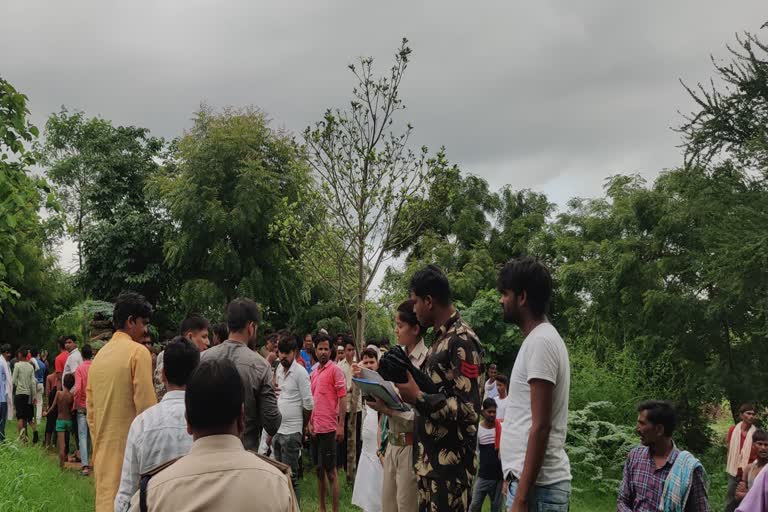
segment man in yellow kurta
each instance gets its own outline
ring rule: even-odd
[[[129,291],[119,296],[114,307],[113,322],[116,330],[110,341],[99,351],[92,363],[86,388],[87,418],[93,442],[93,460],[96,490],[96,512],[114,511],[114,500],[119,487],[125,447],[130,426],[134,418],[156,402],[152,376],[152,365],[150,351],[139,342],[146,337],[152,307],[143,296]]]

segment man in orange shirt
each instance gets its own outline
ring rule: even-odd
[[[116,330],[111,339],[96,355],[90,368],[86,384],[86,404],[87,420],[93,443],[93,464],[96,488],[96,512],[110,512],[114,510],[114,500],[118,491],[128,433],[133,419],[157,402],[152,379],[152,362],[150,352],[140,343],[148,334],[148,326],[153,307],[138,293],[124,292],[118,298],[114,306],[113,323]]]

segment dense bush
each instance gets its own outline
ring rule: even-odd
[[[614,414],[612,403],[605,401],[588,403],[581,409],[571,409],[569,413],[566,449],[570,460],[574,483],[573,492],[596,491],[607,494],[615,494],[620,484],[624,462],[630,449],[638,443],[638,439],[632,427],[614,424],[603,419]]]

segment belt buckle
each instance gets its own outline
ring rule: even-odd
[[[406,434],[404,433],[400,433],[390,432],[390,434],[393,438],[392,443],[399,446],[404,446],[406,443]]]

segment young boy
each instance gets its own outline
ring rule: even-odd
[[[479,464],[479,469],[469,509],[470,512],[480,512],[486,496],[491,499],[491,512],[500,512],[502,503],[502,489],[503,481],[501,465],[496,447],[496,418],[497,404],[493,398],[487,398],[483,401],[481,414],[483,418],[478,427],[478,441],[480,457]]]
[[[58,410],[54,409],[51,414],[47,415],[44,446],[47,448],[52,447],[56,443],[55,434],[55,424],[58,417]],[[59,374],[54,372],[49,375],[46,379],[46,388],[47,404],[49,407],[53,404],[60,385],[59,380]]]
[[[752,440],[756,448],[757,458],[752,464],[748,465],[743,475],[742,480],[738,485],[735,494],[737,502],[741,501],[752,487],[756,478],[763,469],[768,463],[768,433],[762,430],[757,430],[753,433]]]
[[[74,398],[71,390],[75,383],[75,379],[74,375],[70,373],[63,377],[63,390],[57,393],[53,402],[45,414],[46,418],[55,408],[58,412],[58,416],[56,420],[56,429],[58,440],[60,467],[63,467],[67,458],[66,447],[66,442],[68,435],[72,430],[72,413]]]
[[[362,447],[352,494],[352,504],[367,512],[382,511],[382,503],[383,469],[379,456],[380,425],[378,413],[366,404],[362,421],[361,435]],[[379,353],[378,348],[367,348],[361,354],[361,366],[374,372],[378,370],[378,363]]]

